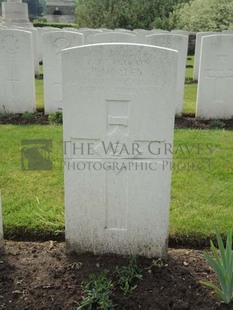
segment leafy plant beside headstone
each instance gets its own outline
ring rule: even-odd
[[[218,246],[218,251],[217,249],[212,241],[210,241],[211,251],[212,249],[213,258],[209,253],[204,253],[204,255],[210,265],[213,269],[219,281],[220,287],[211,282],[200,282],[203,284],[215,290],[215,291],[219,297],[224,303],[228,304],[232,301],[233,297],[233,261],[232,238],[232,232],[227,233],[226,247],[224,247],[223,239],[218,231],[216,231],[216,234]]]
[[[114,286],[112,281],[107,278],[107,273],[106,271],[97,276],[95,275],[90,275],[89,279],[83,284],[83,289],[85,296],[78,307],[77,310],[82,310],[93,309],[93,305],[96,309],[110,310],[115,308],[112,302],[111,297],[113,286]]]
[[[130,293],[137,288],[137,284],[134,284],[135,280],[141,280],[142,278],[141,270],[139,268],[137,264],[136,257],[137,256],[132,256],[130,260],[129,266],[118,267],[117,265],[116,270],[116,272],[118,280],[118,284],[119,284],[121,289],[124,293],[124,295],[126,295]]]
[[[125,296],[130,293],[137,288],[136,280],[142,280],[142,274],[137,262],[136,256],[132,256],[130,259],[129,265],[127,266],[116,267],[115,275],[116,277],[116,281],[114,281],[107,275],[108,271],[106,270],[98,275],[90,275],[88,279],[82,286],[84,295],[83,300],[79,304],[77,310],[84,310],[95,309],[110,310],[114,309],[114,305],[111,298],[114,291],[119,285]]]
[[[222,129],[226,126],[225,125],[224,121],[218,120],[211,120],[210,123],[210,127],[214,129]]]
[[[61,124],[63,123],[62,112],[59,111],[54,113],[49,114],[48,118],[51,124]]]

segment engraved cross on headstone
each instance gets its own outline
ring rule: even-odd
[[[135,160],[139,161],[140,159],[138,153],[132,156],[126,152],[122,152],[122,145],[131,146],[131,141],[129,141],[130,100],[106,100],[106,111],[107,109],[106,118],[106,136],[99,140],[88,138],[90,139],[70,139],[78,143],[83,142],[89,143],[94,142],[95,146],[94,150],[95,154],[94,160],[119,164],[120,168],[122,163],[126,163],[129,159],[133,161]],[[128,185],[128,171],[125,169],[115,170],[111,169],[105,171],[105,190],[105,225],[104,229],[112,231],[123,232],[127,232],[127,207]],[[104,142],[107,149],[111,143],[115,151],[111,152],[109,148],[107,154],[103,147]],[[147,141],[139,141],[143,143]]]

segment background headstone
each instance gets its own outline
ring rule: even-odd
[[[159,33],[169,33],[169,31],[161,29],[153,29],[151,30],[152,34]]]
[[[131,32],[137,36],[137,43],[141,44],[145,44],[146,42],[146,36],[151,34],[153,33],[149,30],[135,29]]]
[[[229,29],[227,30],[223,30],[222,33],[227,34],[233,34],[233,29]]]
[[[87,43],[89,44],[108,43],[113,43],[117,42],[122,43],[136,43],[136,35],[134,34],[125,33],[121,32],[112,31],[110,32],[106,32],[95,34],[89,35],[89,37],[87,39]]]
[[[5,112],[22,113],[27,111],[30,112],[34,112],[36,107],[35,94],[34,68],[33,57],[32,34],[21,30],[2,30],[0,33],[0,103],[0,111]]]
[[[164,33],[166,34],[157,34],[146,36],[146,43],[152,45],[160,46],[173,49],[178,51],[178,57],[177,78],[177,82],[176,101],[176,103],[174,98],[174,103],[176,107],[176,114],[178,115],[182,114],[183,104],[184,93],[185,77],[186,65],[188,45],[188,37],[186,36],[174,34],[170,34]]]
[[[31,33],[32,35],[33,51],[34,69],[35,76],[39,76],[39,50],[39,44],[37,28],[19,27],[15,27],[13,26],[7,29],[16,29],[26,31]]]
[[[42,42],[42,38],[43,34],[50,32],[61,31],[63,31],[59,28],[51,27],[44,27],[40,28],[37,28],[38,34],[38,38],[39,54],[39,60],[43,62],[43,57]]]
[[[44,28],[40,27],[35,28],[37,29],[38,46],[38,56],[39,62],[42,62],[42,29]]]
[[[175,29],[171,30],[171,33],[174,34],[187,35],[188,37],[190,32],[188,31],[178,29]]]
[[[198,79],[199,70],[200,60],[200,56],[202,37],[215,34],[215,32],[200,32],[196,34],[195,52],[194,61],[193,78],[194,81],[197,81]]]
[[[77,32],[59,31],[55,32],[49,32],[42,35],[43,59],[44,86],[44,108],[45,114],[53,113],[57,111],[62,110],[62,90],[61,61],[61,51],[66,48],[75,46],[79,46],[83,44],[83,35]]]
[[[216,119],[223,118],[227,119],[233,117],[233,52],[233,36],[231,35],[220,34],[220,35],[207,36],[202,38],[200,66],[197,101],[197,108],[196,117],[207,119]]]
[[[115,43],[111,44],[91,45],[65,50],[62,54],[62,66],[64,99],[64,140],[68,146],[65,151],[65,191],[66,241],[69,249],[79,252],[91,251],[97,253],[140,254],[140,255],[166,257],[168,234],[171,170],[163,170],[163,161],[153,157],[148,151],[148,144],[152,141],[164,141],[172,143],[174,127],[174,103],[177,67],[177,51],[143,45]],[[102,149],[103,142],[108,146],[110,142],[114,145],[131,147],[133,143],[139,143],[142,155],[124,152],[106,153]],[[74,167],[82,166],[84,162],[96,165],[108,165],[112,162],[129,164],[133,163],[135,167],[130,170],[96,169],[88,168],[79,170]],[[88,143],[93,143],[93,155],[80,151],[80,144],[86,148]],[[157,170],[145,169],[148,164],[157,166]]]
[[[89,29],[81,28],[77,30],[80,32],[78,33],[82,33],[84,35],[83,44],[89,44],[88,38],[90,35],[99,34],[97,33],[102,33],[102,31],[98,29]]]
[[[120,32],[131,33],[132,31],[127,29],[121,28],[115,28],[114,31]]]

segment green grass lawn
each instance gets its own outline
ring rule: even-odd
[[[226,131],[222,130],[218,131],[212,130],[175,130],[175,146],[178,144],[191,144],[200,143],[204,146],[209,144],[213,152],[208,155],[202,150],[203,156],[196,154],[194,150],[191,155],[183,154],[178,154],[174,156],[174,167],[172,179],[171,219],[170,234],[173,238],[184,238],[188,239],[190,236],[200,238],[204,238],[210,236],[213,232],[213,227],[218,227],[221,232],[226,232],[233,229],[233,157],[233,132]],[[201,165],[198,170],[195,165],[193,170],[184,169],[180,170],[175,168],[176,162],[181,162],[184,164],[188,162]],[[177,157],[182,158],[189,158],[189,160],[178,160]]]
[[[0,132],[0,153],[1,158],[0,173],[0,186],[2,194],[3,216],[5,231],[7,236],[13,236],[17,234],[37,234],[41,236],[51,233],[57,233],[64,230],[64,204],[62,158],[62,126],[26,126],[2,125]],[[213,227],[218,227],[222,233],[233,229],[233,156],[233,132],[222,130],[184,130],[176,129],[175,134],[175,141],[174,150],[180,145],[202,144],[203,148],[208,143],[213,150],[212,154],[199,155],[194,150],[189,154],[184,154],[180,151],[174,155],[174,168],[172,178],[172,186],[170,224],[170,236],[175,239],[205,239],[211,235]],[[22,139],[52,139],[52,151],[53,171],[21,171],[21,159],[20,144]],[[201,165],[200,170],[195,167],[190,170],[184,167],[177,167],[178,162],[182,165],[186,164]],[[210,169],[204,158],[210,159]]]
[[[194,60],[194,56],[189,56],[187,57],[186,68],[186,78],[191,79],[193,78],[193,72]]]
[[[62,156],[62,126],[42,126],[38,125],[30,126],[1,125],[0,130],[0,156],[1,160],[0,171],[0,189],[2,193],[3,215],[5,235],[9,237],[16,235],[26,236],[31,235],[42,236],[64,232],[64,204]],[[190,155],[183,150],[184,154],[178,148],[178,153],[174,154],[172,178],[171,208],[170,219],[170,237],[179,241],[188,240],[204,240],[213,234],[213,227],[218,227],[221,232],[225,233],[233,228],[233,214],[232,210],[233,192],[233,132],[222,130],[186,130],[176,129],[174,149],[180,145],[200,144],[205,147],[206,143],[210,145],[213,153],[200,155],[194,148]],[[53,171],[26,171],[21,169],[21,143],[22,139],[52,139],[52,153]],[[184,108],[183,112],[188,113],[195,113],[197,84],[185,84]],[[43,108],[43,80],[36,80],[37,108]],[[193,68],[187,68],[185,77],[191,79]],[[193,57],[186,62],[189,66],[193,66]],[[42,65],[39,72],[43,72]]]
[[[7,234],[13,235],[18,232],[22,235],[27,230],[39,233],[43,235],[43,232],[51,232],[55,233],[63,228],[64,224],[63,195],[62,149],[62,126],[24,126],[2,125],[0,132],[1,141],[0,142],[0,156],[1,160],[0,171],[0,189],[2,193],[4,224]],[[21,170],[21,139],[52,139],[53,146],[52,158],[54,169],[51,171],[25,171]]]
[[[195,113],[196,111],[196,104],[197,88],[197,84],[186,84],[185,87],[184,98],[183,113]]]
[[[43,110],[44,104],[44,94],[43,90],[44,90],[43,84],[43,80],[37,80],[36,78],[35,82],[36,92],[36,106],[38,111],[39,109],[39,112],[42,108]]]

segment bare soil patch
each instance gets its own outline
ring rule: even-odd
[[[91,254],[71,255],[66,253],[64,243],[49,241],[41,243],[5,241],[5,250],[0,253],[0,309],[25,310],[29,309],[70,310],[76,309],[83,296],[81,283],[87,280],[90,274],[98,274],[105,269],[109,270],[109,275],[114,281],[114,273],[116,266],[129,265],[129,258],[112,255],[95,256]],[[119,287],[115,287],[111,297],[117,310],[129,309],[158,310],[184,310],[233,309],[233,305],[227,306],[220,303],[214,292],[200,284],[200,280],[216,280],[213,272],[205,260],[200,250],[182,249],[169,249],[169,257],[162,267],[153,266],[153,259],[138,257],[138,263],[142,271],[143,279],[137,282],[137,288],[126,297]]]

